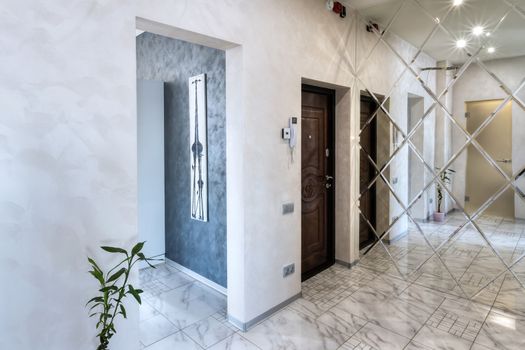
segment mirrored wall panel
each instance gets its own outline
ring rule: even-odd
[[[360,239],[361,265],[381,273],[386,273],[418,285],[525,315],[525,31],[525,0],[394,0],[358,1],[351,2],[357,7],[357,26],[364,29],[356,35],[355,71],[360,94]]]

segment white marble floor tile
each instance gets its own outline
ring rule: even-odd
[[[334,350],[339,348],[345,341],[347,337],[339,332],[310,317],[290,309],[284,309],[258,325],[244,334],[244,337],[264,350],[281,350],[285,349],[296,350]]]
[[[208,317],[215,313],[223,307],[222,305],[217,305],[214,301],[210,302],[204,297],[200,297],[180,303],[167,303],[165,302],[160,305],[158,309],[164,316],[180,329],[184,328],[192,324]]]
[[[337,308],[335,307],[319,316],[318,321],[332,328],[349,337],[353,335],[367,323],[366,319],[361,318],[342,308]]]
[[[240,335],[239,334],[235,334],[210,347],[209,350],[261,350],[261,349]]]
[[[501,310],[493,309],[488,316],[475,342],[492,349],[505,350],[512,350],[525,349],[525,338],[523,335],[525,332],[525,318],[514,314],[511,314]]]
[[[202,350],[202,347],[201,347],[181,331],[175,333],[157,342],[146,348],[148,350]]]
[[[418,343],[414,341],[411,341],[405,348],[404,350],[434,350],[434,349],[425,345]]]
[[[143,302],[139,307],[140,322],[141,321],[145,321],[159,314],[160,313],[147,303]]]
[[[368,323],[345,343],[341,348],[341,350],[362,350],[360,349],[381,350],[385,349],[392,350],[402,350],[410,341],[410,339],[401,336],[397,334],[373,324]]]
[[[159,277],[158,280],[171,289],[174,289],[188,284],[193,282],[194,280],[190,277],[184,274],[184,273],[179,272],[163,277]]]
[[[140,321],[140,340],[146,347],[168,336],[177,332],[178,328],[163,316],[159,314],[145,321]]]
[[[200,345],[205,348],[209,347],[221,341],[235,333],[232,328],[228,327],[220,322],[211,316],[187,327],[182,331]]]
[[[467,340],[441,330],[437,328],[424,325],[414,338],[414,342],[422,344],[435,350],[468,350],[472,344],[472,341]]]
[[[316,304],[310,301],[303,298],[300,298],[288,305],[288,308],[292,309],[298,312],[300,312],[308,316],[316,318],[322,314],[326,311],[326,308],[322,308]]]
[[[354,315],[408,338],[412,338],[430,316],[435,309],[426,306],[422,307],[415,301],[409,301],[405,298],[399,298],[393,297],[384,299],[381,293],[371,293],[363,294],[359,291],[330,310],[336,312],[340,310]]]

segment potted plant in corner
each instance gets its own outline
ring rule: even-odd
[[[437,211],[433,213],[434,221],[439,222],[443,222],[445,218],[446,213],[442,211],[442,207],[444,196],[444,190],[441,185],[441,183],[437,183],[436,189],[437,193]],[[440,177],[441,182],[447,185],[451,183],[451,174],[456,172],[452,169],[446,169],[440,173],[439,177]],[[441,171],[441,169],[437,168],[435,170]]]
[[[115,323],[116,318],[120,316],[127,318],[126,310],[123,304],[125,298],[130,295],[141,305],[141,300],[140,295],[143,291],[134,287],[128,283],[130,273],[134,265],[140,261],[144,261],[154,268],[149,262],[155,259],[146,258],[141,251],[145,242],[139,242],[129,252],[122,248],[105,246],[100,247],[105,252],[122,255],[122,259],[117,265],[113,267],[106,273],[101,269],[94,259],[87,257],[92,269],[88,272],[99,282],[99,288],[96,295],[87,302],[86,306],[90,305],[89,313],[89,317],[97,317],[98,321],[96,325],[98,332],[97,336],[99,343],[96,350],[105,350],[109,349],[109,341],[116,332]]]

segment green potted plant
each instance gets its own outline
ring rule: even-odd
[[[105,350],[109,349],[109,341],[116,332],[115,323],[116,318],[120,316],[127,318],[126,310],[123,303],[127,296],[131,296],[141,305],[141,301],[140,294],[144,291],[136,288],[128,282],[130,273],[135,264],[140,261],[144,261],[152,267],[155,267],[149,263],[154,259],[146,258],[141,251],[145,242],[139,242],[129,252],[122,248],[105,246],[100,247],[105,252],[122,255],[122,260],[105,273],[99,266],[94,259],[88,257],[88,261],[92,269],[88,272],[99,282],[99,288],[96,295],[87,302],[86,306],[90,306],[89,311],[89,317],[97,317],[98,321],[96,325],[98,332],[97,336],[99,343],[97,350]]]
[[[442,208],[444,196],[444,190],[439,182],[436,186],[437,196],[437,211],[433,215],[434,221],[439,222],[443,222],[445,218],[446,213],[442,212]],[[446,169],[440,173],[439,177],[440,177],[441,182],[447,185],[451,183],[451,174],[455,173],[455,170],[451,169]],[[442,169],[437,168],[435,169],[439,172]]]

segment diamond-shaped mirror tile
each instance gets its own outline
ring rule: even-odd
[[[489,204],[474,221],[485,233],[488,240],[492,246],[508,264],[512,263],[514,254],[525,228],[524,221],[516,218],[516,205],[518,204],[515,191],[512,187],[509,187],[500,193],[498,197],[490,201]]]
[[[438,186],[437,182],[433,182],[416,201],[412,205],[409,210],[411,217],[418,222],[420,228],[427,238],[432,247],[436,249],[444,244],[445,242],[458,233],[461,227],[465,226],[468,220],[461,210],[458,210],[459,206],[445,191],[441,191],[441,199],[438,190]]]
[[[525,27],[525,0],[466,0],[459,2],[448,0],[397,0],[359,6],[357,45],[356,55],[358,64],[356,80],[360,90],[371,96],[376,104],[366,121],[361,121],[361,155],[368,163],[361,162],[361,167],[372,167],[368,181],[361,181],[361,198],[374,198],[378,206],[372,215],[369,207],[360,212],[374,228],[376,241],[367,249],[362,250],[362,261],[377,270],[434,290],[477,301],[482,305],[498,305],[504,311],[519,303],[514,300],[523,296],[525,281],[525,238],[522,226],[525,222],[525,56],[525,35],[515,35]]]

